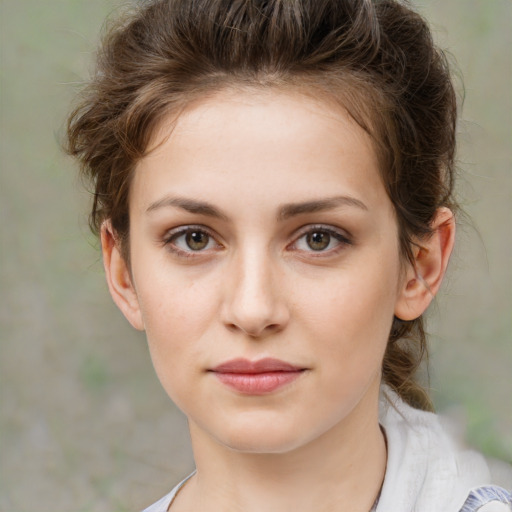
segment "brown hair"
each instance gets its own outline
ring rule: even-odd
[[[138,9],[114,23],[107,32],[99,53],[96,73],[81,97],[81,102],[69,117],[67,151],[80,161],[83,172],[95,186],[90,225],[97,234],[104,219],[109,219],[127,258],[129,229],[128,199],[131,177],[136,163],[147,151],[149,142],[160,122],[171,114],[175,116],[192,100],[227,87],[290,87],[338,101],[372,137],[379,155],[384,185],[395,208],[403,257],[412,261],[412,243],[430,234],[430,225],[439,206],[454,207],[452,196],[454,169],[456,99],[445,54],[434,46],[427,23],[405,3],[392,0],[158,0],[144,2]],[[432,408],[427,393],[415,380],[415,373],[426,352],[426,338],[421,317],[412,321],[394,320],[383,364],[383,379],[410,404],[427,409]]]

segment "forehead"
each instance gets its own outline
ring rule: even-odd
[[[350,126],[351,139],[359,139],[362,144],[368,145],[370,150],[374,150],[371,138],[352,116],[354,109],[352,105],[348,110],[344,107],[344,102],[350,102],[342,94],[338,99],[319,87],[270,86],[265,87],[251,86],[235,88],[224,87],[205,96],[201,96],[186,103],[177,116],[169,115],[159,124],[149,145],[148,154],[153,152],[161,143],[170,136],[175,138],[192,135],[199,138],[203,131],[209,132],[208,139],[236,124],[236,128],[227,142],[232,141],[235,145],[240,143],[239,137],[251,131],[257,132],[272,126],[272,138],[280,130],[286,138],[293,130],[298,136],[305,123],[311,124],[311,136],[323,128],[330,132],[333,124]],[[371,110],[368,104],[365,110]],[[357,112],[357,119],[362,116]]]
[[[223,200],[246,195],[250,191],[263,193],[266,188],[267,196],[280,194],[283,200],[307,200],[316,195],[334,195],[333,191],[365,195],[368,202],[382,202],[383,187],[378,169],[378,161],[371,137],[354,121],[342,107],[333,103],[295,92],[272,91],[224,91],[191,104],[176,120],[169,117],[160,127],[152,141],[152,148],[139,163],[135,172],[132,197],[141,207],[164,190],[187,195],[199,195],[206,199],[215,193]]]

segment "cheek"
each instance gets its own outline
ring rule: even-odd
[[[162,267],[154,266],[160,270],[158,274],[146,273],[143,284],[137,290],[149,348],[155,370],[165,389],[174,400],[174,391],[203,360],[208,349],[206,332],[217,315],[218,296],[218,287],[204,279],[195,279],[180,272],[162,272]]]
[[[204,318],[209,316],[210,311],[215,304],[215,297],[218,287],[214,276],[200,275],[193,268],[181,267],[168,261],[165,256],[142,253],[134,270],[137,294],[147,334],[155,334],[159,339],[162,334],[173,339],[178,337],[172,333],[185,332],[192,333],[195,329],[200,329]]]
[[[396,296],[396,279],[390,279],[367,272],[342,272],[328,280],[321,286],[317,284],[309,289],[299,290],[295,295],[301,297],[300,306],[300,314],[308,323],[317,324],[319,329],[333,329],[348,338],[358,339],[361,333],[368,332],[373,330],[380,331],[391,322],[395,306]]]
[[[380,383],[382,362],[393,318],[394,290],[384,282],[381,287],[370,286],[371,276],[368,274],[332,280],[329,286],[310,295],[303,305],[299,314],[302,319],[300,326],[300,332],[312,341],[315,367],[318,373],[318,389],[322,391],[323,400],[311,399],[311,416],[327,415],[333,423],[348,415],[362,399],[369,387]]]
[[[332,364],[342,364],[345,372],[356,374],[368,365],[379,368],[387,342],[392,323],[397,294],[398,266],[395,262],[395,258],[389,258],[388,263],[374,256],[363,258],[356,265],[337,270],[327,280],[315,283],[315,287],[296,289],[297,305],[297,317],[300,318],[301,327],[309,332],[309,337],[317,342],[315,349],[328,355],[332,354]]]

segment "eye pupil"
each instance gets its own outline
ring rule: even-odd
[[[329,245],[330,241],[330,235],[324,232],[320,232],[315,232],[307,234],[307,243],[310,248],[315,251],[325,250]]]
[[[199,250],[204,249],[208,245],[209,239],[209,235],[206,233],[198,231],[191,231],[186,233],[186,243],[189,248],[193,250]]]

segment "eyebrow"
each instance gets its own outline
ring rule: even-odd
[[[281,207],[278,217],[280,221],[285,220],[291,217],[303,214],[313,213],[331,210],[341,206],[349,206],[354,207],[368,212],[368,207],[360,200],[351,196],[337,196],[335,197],[309,201],[301,203],[293,203],[287,204]]]
[[[281,206],[277,217],[278,221],[283,221],[295,216],[331,210],[341,206],[349,206],[368,211],[368,207],[363,202],[356,198],[349,196],[337,196],[335,197],[308,201],[297,203],[291,203]],[[156,210],[167,207],[177,207],[191,213],[202,215],[227,221],[229,217],[208,202],[179,197],[165,197],[154,202],[147,208],[146,212],[150,213]]]
[[[206,202],[194,200],[186,198],[176,197],[165,197],[154,202],[147,208],[146,213],[150,213],[156,210],[166,207],[177,207],[191,213],[198,214],[223,220],[228,220],[227,216],[214,206]]]

